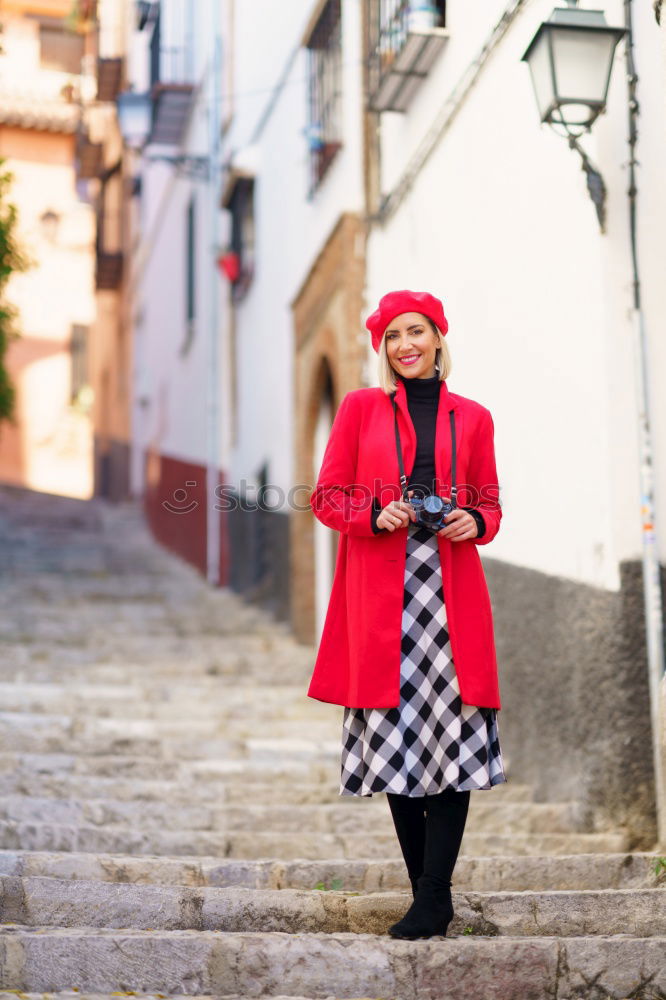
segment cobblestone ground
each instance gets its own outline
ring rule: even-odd
[[[136,506],[70,500],[3,487],[0,491],[0,882],[0,996],[64,996],[363,997],[409,1000],[595,1000],[666,997],[666,896],[651,854],[628,854],[621,833],[585,834],[572,803],[535,803],[530,789],[511,780],[491,790],[473,793],[467,829],[454,878],[455,919],[447,937],[415,942],[392,941],[385,930],[409,905],[408,886],[384,795],[367,800],[338,796],[341,709],[305,697],[314,651],[293,641],[286,629],[227,591],[211,589],[196,572],[152,543]]]

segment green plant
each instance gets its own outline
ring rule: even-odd
[[[666,877],[666,857],[662,856],[656,858],[654,864],[654,872],[658,881]]]
[[[72,4],[69,13],[66,17],[64,22],[67,29],[73,32],[80,33],[84,33],[90,30],[95,23],[97,14],[96,6],[97,8],[96,0],[72,0]]]
[[[333,878],[329,887],[324,882],[320,882],[315,885],[314,889],[322,891],[340,891],[343,887],[343,880],[340,878]]]
[[[6,355],[11,341],[20,336],[16,326],[17,310],[5,299],[5,291],[7,284],[14,273],[26,270],[31,264],[21,249],[16,236],[17,214],[16,206],[8,200],[8,193],[14,176],[4,168],[5,160],[0,158],[0,420],[14,420],[15,404],[15,390],[6,367]]]
[[[470,935],[474,933],[473,926],[469,925],[465,927],[463,931],[463,935]]]

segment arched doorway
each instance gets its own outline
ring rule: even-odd
[[[315,597],[315,642],[319,641],[322,631],[329,599],[335,561],[337,534],[315,518],[314,527]],[[313,466],[314,476],[318,476],[333,420],[333,402],[334,396],[332,375],[328,362],[324,359],[317,382],[319,389],[319,398],[313,438]]]
[[[290,517],[291,614],[294,633],[301,642],[312,643],[320,633],[328,603],[339,538],[338,533],[327,528],[314,517],[308,499],[316,481],[336,410],[346,393],[361,386],[363,363],[367,350],[367,338],[359,335],[358,327],[364,304],[363,294],[365,277],[364,257],[366,228],[364,219],[352,213],[343,213],[315,260],[292,304],[294,320],[294,479],[298,500]]]

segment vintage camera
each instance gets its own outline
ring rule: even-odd
[[[412,496],[408,501],[416,512],[416,523],[434,532],[438,531],[446,525],[445,518],[456,508],[456,504],[445,500],[441,497],[434,494],[423,496]]]

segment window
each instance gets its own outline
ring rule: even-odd
[[[310,195],[317,188],[342,144],[341,113],[341,0],[327,0],[307,43],[308,61],[309,100],[307,134],[310,153]]]
[[[145,31],[149,38],[148,46],[149,56],[149,90],[161,80],[161,58],[161,0],[137,0],[136,9],[136,26],[139,31]]]
[[[86,325],[72,324],[70,334],[71,385],[70,397],[72,402],[76,401],[81,391],[88,383],[88,335],[89,329]]]
[[[186,293],[185,297],[186,303],[186,338],[184,347],[185,351],[194,336],[196,316],[196,208],[194,196],[188,203],[186,218]]]
[[[239,176],[234,185],[227,206],[231,214],[231,250],[236,256],[238,266],[237,277],[232,281],[233,297],[236,302],[242,298],[251,283],[254,272],[255,242],[255,229],[254,208],[255,186],[254,178]]]
[[[446,0],[370,0],[367,7],[369,49],[368,57],[369,75],[369,107],[378,111],[392,110],[404,112],[423,80],[428,74],[448,35],[446,28]]]
[[[84,37],[76,32],[66,29],[60,22],[43,20],[39,23],[40,65],[42,69],[53,70],[76,75],[81,74],[81,66],[84,53]]]
[[[160,6],[156,4],[153,7],[152,19],[149,23],[151,24],[152,28],[150,43],[150,85],[151,89],[161,80],[161,13]]]
[[[185,338],[180,349],[181,356],[187,354],[196,332],[197,314],[197,205],[193,195],[187,204],[187,209],[185,213],[185,310]]]

